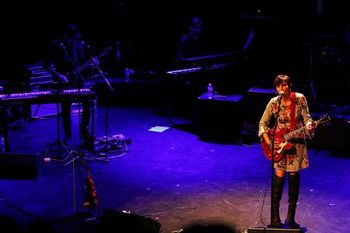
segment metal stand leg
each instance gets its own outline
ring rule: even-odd
[[[119,138],[120,140],[118,141],[118,134],[116,138],[114,136],[112,137],[109,136],[109,124],[108,120],[109,118],[108,109],[108,105],[106,102],[105,109],[105,136],[97,139],[97,144],[100,144],[101,146],[100,148],[97,146],[98,147],[96,152],[101,156],[95,159],[102,161],[107,162],[114,158],[120,157],[124,154],[128,151],[127,144],[127,142],[123,136]],[[113,147],[117,147],[115,146],[120,146],[122,150],[118,152],[122,152],[122,155],[121,154],[115,155],[111,155],[111,150],[113,150]]]
[[[57,134],[57,138],[56,138],[55,142],[52,143],[49,147],[48,151],[52,150],[52,147],[56,146],[57,148],[57,157],[56,155],[57,160],[62,160],[62,154],[64,150],[68,155],[70,153],[69,150],[61,138],[60,133],[60,120],[59,107],[59,103],[56,103],[56,109],[57,113],[56,118],[56,125],[57,129],[56,130]]]
[[[3,133],[4,147],[4,151],[6,152],[10,152],[9,137],[9,125],[7,111],[8,108],[6,106],[2,106],[1,113],[2,117],[1,117],[3,121]]]
[[[71,150],[69,153],[72,159],[65,164],[64,166],[71,164],[69,163],[75,163],[73,162],[77,159],[98,160],[102,161],[99,159],[88,157],[87,157],[85,153],[82,149],[83,144],[82,141],[82,130],[84,126],[82,126],[82,114],[81,103],[79,103],[78,115],[79,123],[78,122],[79,128],[79,145],[77,150]],[[91,127],[93,138],[94,136],[94,132],[95,128],[94,124],[95,119],[94,118],[95,111],[94,110],[94,99],[92,99],[91,101],[90,99],[90,104],[84,106],[91,108]],[[94,145],[92,149],[91,147],[93,154],[95,151]],[[87,109],[83,110],[86,111]]]

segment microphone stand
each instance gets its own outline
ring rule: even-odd
[[[108,133],[109,135],[108,128],[108,105],[109,104],[105,103],[105,149],[105,158],[104,160],[108,162],[108,161],[111,157],[108,156],[108,142],[109,144],[108,137]],[[114,90],[110,83],[104,74],[104,73],[99,66],[95,60],[95,59],[91,58],[93,59],[91,59],[93,63],[98,71],[99,75],[103,78],[108,87],[110,91],[114,91]]]
[[[277,126],[278,120],[278,116],[281,109],[280,107],[281,103],[281,99],[283,94],[280,93],[278,99],[278,106],[273,129],[273,133],[271,137],[271,187],[271,191],[270,212],[270,222],[271,224],[272,216],[272,202],[273,188],[274,170],[274,164],[275,162],[274,157],[275,151],[274,147],[275,137]],[[296,233],[300,233],[300,229],[296,229],[278,228],[263,227],[260,227],[256,228],[248,228],[248,232],[246,233],[258,233],[281,232]]]
[[[279,95],[278,98],[278,104],[277,111],[275,119],[274,127],[273,128],[273,132],[271,140],[271,178],[271,193],[270,210],[270,222],[271,224],[273,212],[272,203],[273,187],[274,171],[274,167],[275,159],[274,161],[275,150],[274,146],[276,130],[279,117],[279,115],[278,117],[280,111],[281,101],[282,95]]]

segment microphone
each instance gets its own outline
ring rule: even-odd
[[[281,90],[278,94],[278,99],[281,99],[282,97],[285,93],[282,91]]]

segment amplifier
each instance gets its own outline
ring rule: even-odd
[[[28,72],[30,76],[29,79],[29,85],[32,86],[44,84],[52,83],[54,82],[53,75],[49,72],[43,67],[43,62],[41,61],[34,64],[30,64],[26,66],[25,67],[25,68]]]
[[[275,93],[275,89],[272,88],[268,89],[261,88],[255,87],[251,87],[247,92],[247,96],[246,101],[247,99],[247,122],[254,125],[257,125],[269,100],[274,96],[276,95]]]
[[[241,127],[242,123],[242,95],[215,95],[210,99],[206,93],[198,97],[197,105],[196,120],[197,130],[200,138],[206,140],[224,141],[229,142],[233,142],[237,139],[240,132]]]

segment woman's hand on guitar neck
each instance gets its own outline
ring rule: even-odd
[[[308,121],[306,125],[306,129],[309,134],[312,134],[314,131],[317,125],[317,123],[315,121],[311,120],[309,121]]]

